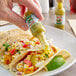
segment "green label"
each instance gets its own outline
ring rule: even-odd
[[[64,26],[65,22],[65,15],[56,15],[55,18],[55,24],[62,25],[63,24]]]
[[[38,22],[40,20],[33,14],[30,15],[26,17],[26,22],[28,27],[32,26],[33,24]]]

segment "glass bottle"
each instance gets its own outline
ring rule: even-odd
[[[63,7],[63,0],[56,0],[57,4],[57,7],[55,9],[55,27],[59,28],[60,29],[64,30],[65,26],[64,28],[65,22],[65,9]]]
[[[44,26],[39,20],[32,12],[28,11],[25,13],[25,17],[27,25],[30,29],[33,36],[38,38],[39,39],[42,46],[46,53],[47,53],[48,50],[50,50],[49,47],[49,45],[46,39],[45,33],[45,29]]]

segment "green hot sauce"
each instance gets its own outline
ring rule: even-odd
[[[49,47],[49,45],[46,39],[45,35],[45,31],[44,24],[43,26],[41,22],[39,22],[39,19],[33,14],[29,11],[25,14],[26,18],[25,16],[26,20],[27,26],[30,27],[31,32],[33,36],[38,38],[39,39],[41,44],[43,48],[46,52],[49,50],[50,50]]]
[[[63,7],[63,1],[65,0],[56,0],[57,3],[57,7],[55,9],[55,27],[59,28],[60,29],[64,30],[65,20],[65,9]]]

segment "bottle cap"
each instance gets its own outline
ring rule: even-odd
[[[64,2],[64,0],[56,0],[56,2]]]

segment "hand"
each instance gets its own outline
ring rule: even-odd
[[[0,20],[3,20],[8,21],[16,25],[24,30],[27,30],[28,28],[26,25],[25,20],[20,16],[14,12],[12,10],[13,6],[13,2],[16,3],[18,3],[20,6],[22,10],[21,11],[21,15],[23,16],[25,12],[25,7],[26,7],[32,12],[41,20],[43,19],[41,8],[37,0],[0,0]]]

